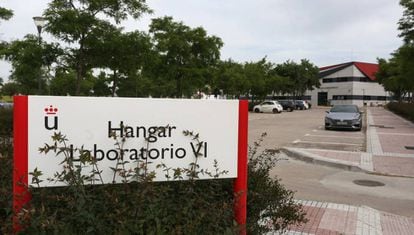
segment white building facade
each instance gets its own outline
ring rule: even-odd
[[[321,87],[306,92],[306,97],[310,98],[311,105],[326,105],[349,104],[354,104],[360,106],[366,105],[373,106],[383,105],[391,100],[391,94],[385,91],[382,85],[378,83],[375,74],[378,70],[378,64],[365,63],[361,62],[349,62],[320,68],[319,76]]]

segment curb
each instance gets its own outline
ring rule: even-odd
[[[281,148],[281,151],[291,158],[303,161],[307,163],[315,164],[337,168],[349,171],[357,172],[374,173],[371,171],[367,171],[369,170],[364,169],[357,165],[353,165],[349,163],[343,161],[324,158],[317,155],[316,154],[306,153],[303,151],[297,149],[284,147],[285,148]]]

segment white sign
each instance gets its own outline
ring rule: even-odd
[[[113,183],[114,176],[112,168],[116,168],[120,158],[130,163],[125,164],[125,169],[134,169],[137,165],[137,161],[148,162],[148,171],[154,171],[156,176],[155,181],[166,181],[166,172],[156,166],[162,163],[171,168],[188,168],[191,163],[195,162],[195,155],[199,155],[197,162],[201,168],[214,172],[213,161],[217,160],[219,169],[229,171],[220,178],[237,178],[238,131],[239,105],[239,100],[198,100],[164,99],[112,98],[78,97],[28,96],[28,172],[33,172],[36,168],[43,172],[41,177],[44,181],[40,183],[40,187],[60,186],[65,184],[50,183],[45,179],[52,178],[56,172],[62,172],[64,155],[56,156],[55,152],[40,153],[38,148],[53,144],[52,135],[59,132],[66,136],[68,149],[67,154],[75,160],[79,156],[74,149],[82,147],[89,152],[96,158],[98,167],[102,172],[103,183]],[[192,137],[182,134],[187,130],[199,135],[199,142]],[[122,143],[122,138],[126,139],[121,150],[113,136],[117,136],[118,143]],[[83,169],[84,174],[89,174],[93,167]],[[116,175],[115,182],[122,182],[122,177]],[[207,179],[212,177],[201,174],[200,179]],[[28,184],[32,183],[32,175],[29,175]]]

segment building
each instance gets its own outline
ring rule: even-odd
[[[307,92],[305,97],[310,97],[312,105],[325,105],[348,104],[354,104],[359,106],[368,105],[373,106],[382,105],[391,99],[391,95],[384,90],[383,86],[378,83],[375,74],[378,70],[379,66],[376,64],[360,62],[350,62],[323,67],[320,68],[319,76],[321,87]]]

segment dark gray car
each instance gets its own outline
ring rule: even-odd
[[[361,130],[362,126],[362,117],[361,113],[356,105],[335,105],[327,113],[325,117],[325,129],[344,129]]]

